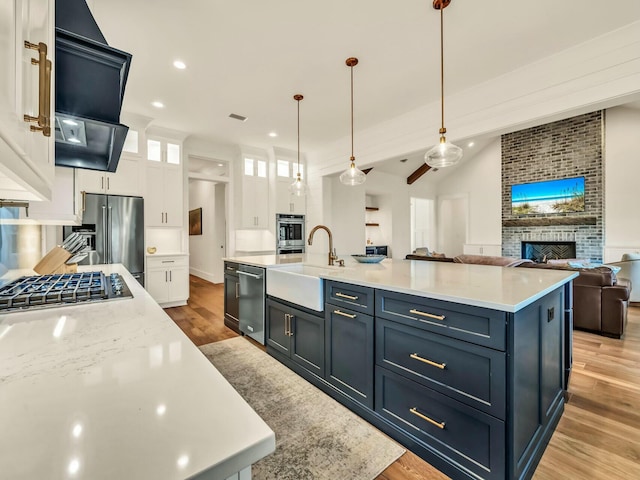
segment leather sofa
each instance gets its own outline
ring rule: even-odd
[[[607,337],[620,338],[624,333],[627,320],[627,310],[630,293],[630,282],[625,279],[617,278],[615,273],[608,267],[583,268],[576,268],[558,265],[530,263],[522,263],[519,268],[537,268],[558,269],[579,271],[579,276],[573,280],[573,322],[574,328],[593,332]]]
[[[573,280],[573,324],[574,328],[588,331],[615,338],[619,338],[624,334],[627,318],[627,310],[630,293],[630,283],[627,279],[617,278],[611,269],[605,266],[592,268],[576,268],[565,265],[556,265],[544,263],[536,263],[526,260],[515,259],[506,257],[491,257],[475,255],[461,255],[453,258],[455,263],[471,263],[506,267],[554,269],[579,271],[579,276]],[[405,259],[434,261],[434,258],[415,255],[407,255]]]

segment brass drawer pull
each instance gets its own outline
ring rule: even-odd
[[[441,429],[445,429],[445,422],[437,422],[430,418],[424,415],[417,411],[418,410],[414,407],[409,409],[410,413],[411,413],[428,422]]]
[[[343,298],[351,300],[358,300],[359,297],[357,296],[351,296],[338,292],[334,295],[337,297]]]
[[[423,312],[420,311],[415,309],[411,309],[409,312],[413,314],[430,318],[438,320],[442,320],[441,321],[445,319],[445,315],[436,315]]]
[[[354,317],[355,319],[357,315],[353,314],[349,314],[341,311],[339,310],[334,310],[333,313],[339,315],[353,319]]]
[[[432,366],[436,367],[440,369],[445,369],[446,365],[446,363],[437,363],[419,356],[417,353],[412,353],[411,355],[410,353],[410,358],[414,359]]]

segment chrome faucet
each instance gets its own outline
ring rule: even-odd
[[[329,228],[323,225],[316,225],[311,231],[308,238],[308,245],[312,245],[313,238],[314,234],[317,230],[322,229],[326,231],[328,235],[329,244],[328,263],[330,266],[334,265],[334,261],[338,259],[335,249],[333,247],[333,240],[332,233]],[[340,260],[340,265],[344,267],[344,262]]]

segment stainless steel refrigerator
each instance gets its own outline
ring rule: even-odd
[[[144,286],[144,217],[143,198],[139,197],[92,194],[85,194],[82,226],[64,226],[63,231],[64,239],[73,232],[77,232],[85,237],[90,248],[89,255],[78,263],[86,265],[121,263]]]

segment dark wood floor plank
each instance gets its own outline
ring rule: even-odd
[[[581,331],[574,332],[574,365],[569,388],[569,400],[562,418],[534,474],[534,480],[608,480],[613,478],[623,480],[640,479],[640,306],[630,307],[626,334],[620,341]],[[238,336],[224,325],[224,284],[214,284],[194,276],[190,276],[190,296],[187,306],[164,309],[167,313],[197,346]],[[407,452],[378,476],[376,480],[443,480],[447,477],[411,452]]]

